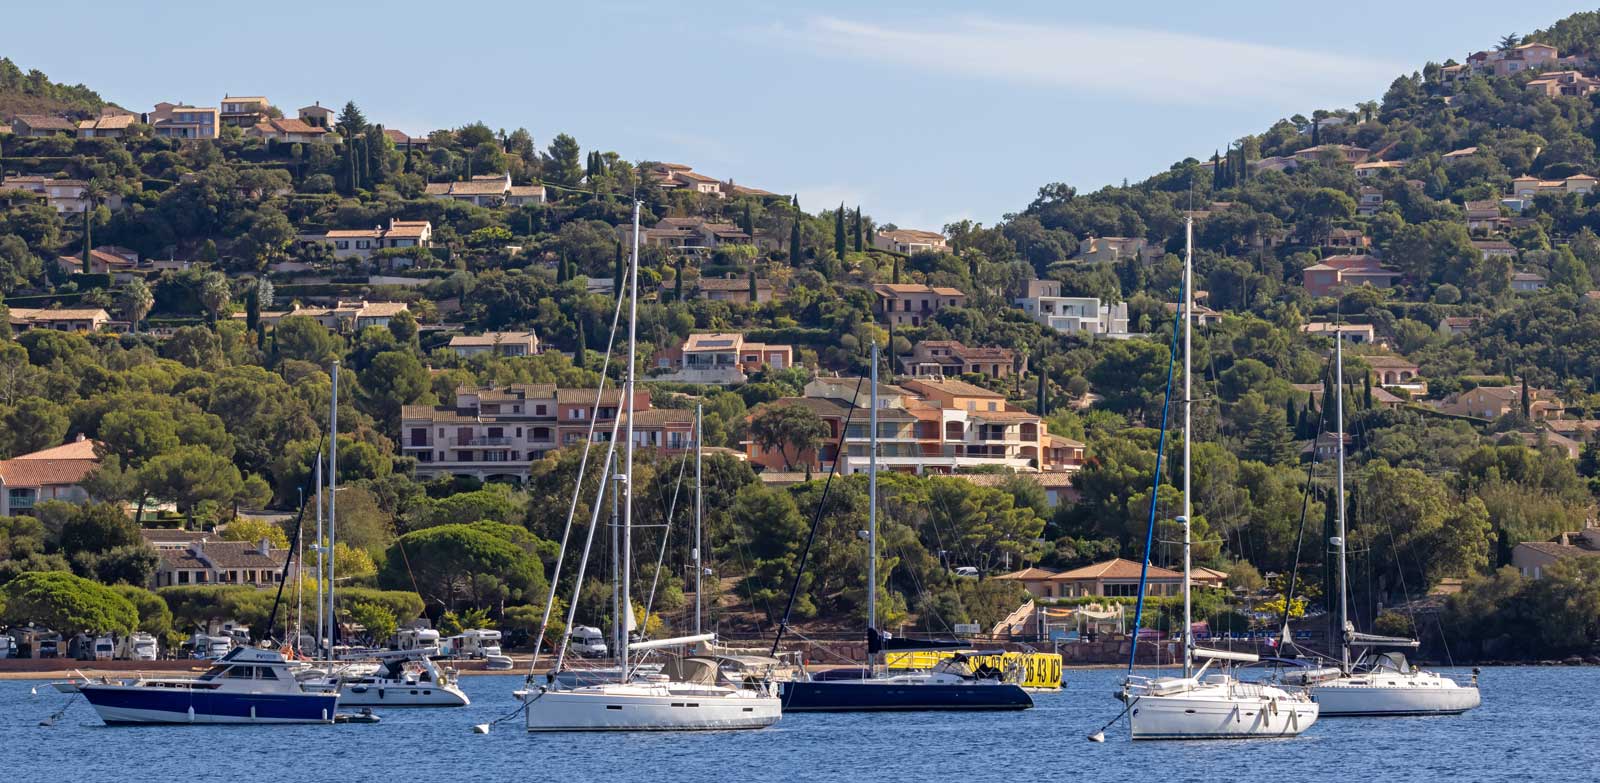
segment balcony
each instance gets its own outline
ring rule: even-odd
[[[468,447],[501,446],[506,446],[513,445],[514,439],[509,437],[499,436],[491,437],[485,436],[461,440],[455,446],[459,448]]]

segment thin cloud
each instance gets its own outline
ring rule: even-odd
[[[1359,56],[1258,44],[1167,31],[1092,24],[1067,26],[1000,21],[978,17],[959,17],[893,27],[818,15],[798,24],[768,29],[780,39],[814,53],[893,64],[944,75],[1095,92],[1157,102],[1247,104],[1253,101],[1315,100],[1320,96],[1353,98],[1380,90],[1408,67]]]

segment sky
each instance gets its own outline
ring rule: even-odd
[[[1334,5],[1255,0],[1179,4],[1163,0],[1111,3],[1016,0],[1007,3],[711,1],[678,4],[609,0],[434,2],[323,2],[292,7],[171,0],[151,4],[81,0],[73,3],[18,3],[0,21],[0,54],[60,81],[85,83],[124,108],[144,112],[161,99],[215,107],[225,95],[264,95],[287,112],[316,101],[335,107],[354,99],[370,120],[415,135],[481,120],[494,128],[527,127],[541,148],[558,132],[626,159],[681,162],[704,174],[798,197],[807,211],[857,203],[880,223],[934,230],[963,218],[989,224],[1025,207],[1044,183],[1065,182],[1082,192],[1145,178],[1188,156],[1200,158],[1283,117],[1379,98],[1396,75],[1493,45],[1503,34],[1539,29],[1583,6],[1539,0],[1457,0],[1449,4],[1353,0]]]

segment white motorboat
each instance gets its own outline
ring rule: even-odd
[[[332,723],[339,698],[337,693],[319,693],[305,689],[294,679],[283,656],[275,651],[237,646],[197,678],[143,678],[130,682],[84,682],[77,687],[108,725],[142,723],[173,724],[214,723],[234,724],[303,723]]]
[[[1416,668],[1400,652],[1372,653],[1376,649],[1414,649],[1420,646],[1418,640],[1358,633],[1350,619],[1348,601],[1346,494],[1344,476],[1344,433],[1343,394],[1336,395],[1335,406],[1337,457],[1337,490],[1336,527],[1330,543],[1336,554],[1335,578],[1338,591],[1334,633],[1339,645],[1337,668],[1292,671],[1280,677],[1284,682],[1308,685],[1324,715],[1345,717],[1458,714],[1480,706],[1481,698],[1476,679],[1465,685],[1449,677]],[[1334,378],[1343,378],[1342,349],[1344,343],[1337,329],[1334,334]]]
[[[1183,529],[1183,669],[1182,676],[1149,678],[1139,677],[1129,675],[1119,696],[1127,705],[1131,734],[1134,740],[1252,738],[1295,736],[1310,727],[1319,717],[1320,707],[1303,689],[1240,681],[1227,672],[1206,673],[1214,662],[1253,662],[1259,659],[1255,654],[1197,648],[1192,621],[1192,530],[1191,485],[1192,401],[1190,364],[1192,341],[1192,219],[1186,221],[1186,247],[1183,283],[1183,307],[1178,316],[1183,325],[1183,451],[1182,514],[1178,519]],[[1139,599],[1140,612],[1145,598],[1141,575]],[[1195,658],[1207,659],[1196,671]],[[1160,488],[1160,470],[1158,466],[1155,485]],[[1156,505],[1152,500],[1152,532]]]
[[[622,397],[625,413],[612,421],[582,556],[578,560],[576,585],[583,585],[583,574],[607,491],[612,493],[612,541],[616,570],[612,619],[618,675],[616,682],[569,687],[550,676],[543,686],[520,691],[527,731],[643,731],[755,729],[771,725],[781,719],[781,704],[769,681],[731,682],[722,673],[717,659],[705,657],[670,657],[664,667],[665,681],[636,679],[633,654],[714,641],[714,633],[632,643],[628,634],[634,630],[632,538],[634,434],[636,390],[640,203],[635,201],[633,214],[634,240],[628,274],[628,356]],[[576,594],[569,606],[553,672],[561,672],[569,647],[578,602]],[[569,511],[569,532],[591,446],[596,442],[592,418]],[[546,605],[546,619],[552,606],[567,538],[564,534]],[[620,472],[614,458],[619,437],[624,449]],[[614,336],[623,313],[620,296],[612,330]]]
[[[457,707],[470,705],[470,700],[459,687],[450,672],[439,667],[429,656],[436,649],[382,652],[375,655],[376,671],[335,671],[332,675],[304,682],[307,689],[322,692],[338,691],[342,706],[398,706]],[[367,661],[361,668],[370,669],[373,664]]]

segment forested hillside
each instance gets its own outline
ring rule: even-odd
[[[533,623],[576,470],[575,448],[533,461],[525,486],[417,477],[399,427],[405,406],[454,405],[459,389],[524,383],[588,389],[599,383],[633,196],[642,202],[646,227],[670,218],[703,219],[745,237],[695,254],[648,242],[641,256],[640,372],[695,331],[731,332],[796,348],[795,367],[762,370],[736,388],[650,382],[652,406],[680,410],[704,403],[709,445],[751,452],[753,422],[821,375],[864,373],[874,343],[896,358],[931,340],[1012,348],[1020,360],[1006,378],[966,375],[1087,450],[1062,504],[1052,504],[1035,471],[984,480],[895,476],[884,480],[882,597],[889,626],[997,622],[1025,597],[1015,582],[955,578],[951,565],[1076,567],[1114,556],[1143,558],[1186,217],[1195,218],[1196,274],[1208,315],[1195,331],[1197,561],[1228,573],[1232,595],[1210,597],[1203,612],[1222,628],[1267,622],[1296,563],[1320,586],[1333,486],[1327,451],[1331,395],[1347,394],[1350,514],[1357,612],[1364,627],[1450,637],[1452,648],[1510,637],[1538,639],[1529,656],[1589,650],[1600,626],[1600,558],[1570,558],[1538,580],[1506,570],[1518,545],[1581,529],[1593,518],[1600,465],[1600,298],[1600,193],[1584,184],[1600,173],[1599,62],[1499,73],[1488,67],[1544,41],[1567,56],[1600,56],[1600,14],[1584,13],[1492,49],[1471,64],[1428,62],[1356,107],[1309,107],[1246,138],[1211,146],[1138,183],[1085,194],[1055,182],[999,224],[943,226],[947,248],[904,253],[874,247],[873,236],[896,227],[855,205],[813,205],[752,188],[668,188],[664,165],[591,149],[562,133],[541,147],[524,128],[506,132],[476,122],[399,139],[354,102],[344,103],[324,143],[283,142],[225,128],[215,141],[177,141],[136,123],[125,138],[0,139],[5,175],[72,177],[92,192],[92,209],[62,213],[28,192],[0,192],[0,290],[10,308],[104,308],[129,323],[128,334],[21,331],[0,341],[0,457],[13,457],[83,436],[104,443],[105,460],[91,487],[98,502],[161,506],[160,525],[231,529],[236,506],[294,507],[326,416],[332,358],[346,368],[340,403],[341,500],[355,584],[422,593],[430,616],[470,611],[517,628]],[[769,629],[792,578],[821,483],[765,481],[749,464],[722,453],[709,460],[708,522],[723,592],[716,619],[742,630]],[[0,526],[0,578],[58,568],[111,583],[148,584],[156,557],[107,506],[47,503]],[[798,610],[816,624],[850,623],[862,611],[865,480],[836,483]],[[1016,306],[1032,279],[1060,281],[1064,294],[1128,306],[1127,340],[1051,329]],[[888,325],[871,286],[891,282],[958,288],[965,300],[914,324]],[[99,109],[100,97],[0,63],[0,95],[77,114]],[[305,238],[398,222],[428,222],[432,247],[387,247],[357,258]],[[407,304],[386,326],[339,330],[276,311],[359,298]],[[460,355],[447,347],[453,335],[533,329],[545,350],[536,356]],[[644,521],[664,522],[681,458],[660,453],[644,461],[635,483],[653,498]],[[543,192],[543,201],[477,203],[438,196],[441,183],[470,184],[488,177]],[[84,273],[78,260],[103,245],[174,264],[128,277]],[[688,545],[678,536],[667,551],[657,615],[668,624],[682,608]],[[1353,256],[1393,283],[1315,289],[1309,277]],[[694,295],[702,281],[731,279],[777,292],[751,304]],[[1343,379],[1330,375],[1331,322],[1371,331],[1371,340],[1349,347]],[[1176,482],[1160,487],[1158,542],[1175,540]],[[1097,262],[1086,240],[1142,240],[1148,249]],[[799,453],[818,444],[809,419],[773,436]],[[583,591],[584,617],[603,623],[608,592],[597,580]],[[1510,401],[1489,415],[1461,400],[1488,389]],[[1295,612],[1318,611],[1323,590],[1313,586]],[[1174,565],[1178,550],[1162,542],[1152,560]],[[1576,73],[1568,82],[1536,83],[1544,73]],[[419,551],[447,565],[417,570]]]

